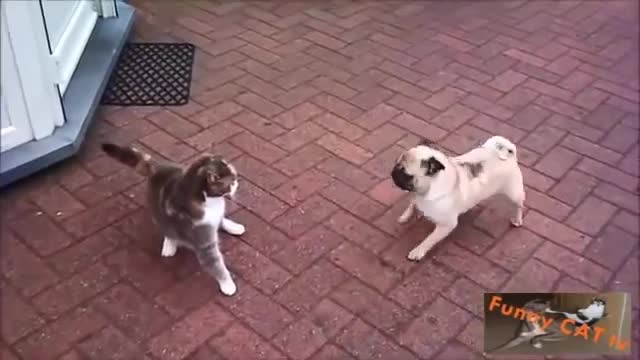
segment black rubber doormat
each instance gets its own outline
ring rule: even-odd
[[[193,65],[195,52],[195,46],[188,43],[127,43],[123,49],[103,95],[101,103],[105,105],[132,106],[171,106],[188,104],[189,99]]]

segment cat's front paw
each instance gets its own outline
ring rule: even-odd
[[[228,219],[224,219],[222,223],[222,226],[223,230],[232,235],[236,236],[240,236],[244,234],[246,230],[245,226]]]
[[[234,224],[230,226],[227,228],[227,232],[232,235],[237,236],[243,235],[246,231],[246,230],[245,226],[237,223],[234,223]]]
[[[235,283],[232,279],[230,279],[220,282],[219,286],[220,290],[223,294],[227,296],[231,296],[235,294],[237,290],[237,287]]]
[[[177,244],[172,240],[168,238],[164,238],[163,244],[161,252],[161,256],[164,257],[171,257],[175,255],[177,251]]]

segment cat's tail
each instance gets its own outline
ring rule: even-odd
[[[155,164],[150,155],[130,146],[125,147],[109,143],[103,143],[101,146],[102,150],[109,156],[128,166],[132,167],[140,171],[146,175],[152,174],[155,166]]]
[[[566,317],[570,316],[571,315],[575,315],[570,313],[560,311],[556,311],[549,309],[545,309],[545,313],[562,314]]]

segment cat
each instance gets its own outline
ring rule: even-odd
[[[174,256],[179,246],[193,250],[201,266],[217,280],[220,290],[224,295],[231,296],[236,293],[237,287],[226,265],[219,247],[218,229],[221,229],[230,234],[238,236],[243,234],[246,230],[244,226],[225,217],[225,197],[233,197],[238,188],[238,176],[234,167],[220,156],[204,155],[185,168],[177,164],[156,162],[151,156],[133,147],[125,147],[105,142],[101,147],[106,154],[124,164],[134,168],[148,177],[148,201],[153,222],[163,234],[164,238],[161,253],[164,258]]]
[[[606,316],[605,312],[606,300],[598,298],[593,298],[590,303],[587,307],[582,309],[578,309],[573,313],[568,312],[556,311],[549,309],[545,309],[546,313],[562,314],[567,318],[572,320],[581,325],[586,324],[590,328],[597,322],[601,319]]]
[[[489,354],[497,351],[506,350],[527,342],[536,349],[541,349],[543,346],[543,342],[550,341],[561,341],[565,339],[565,335],[563,335],[557,322],[553,321],[547,328],[543,329],[540,325],[540,321],[535,321],[527,317],[520,321],[513,337],[503,344],[490,350],[483,355],[487,358],[491,358]],[[543,301],[539,299],[535,299],[529,301],[522,306],[523,310],[537,314],[540,320],[544,313],[549,307],[551,301]]]

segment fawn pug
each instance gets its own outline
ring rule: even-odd
[[[225,197],[234,195],[238,187],[237,173],[234,167],[220,156],[204,155],[185,168],[177,164],[156,162],[151,156],[132,147],[126,147],[105,143],[101,149],[111,157],[129,166],[137,169],[148,176],[148,199],[152,220],[165,237],[160,255],[167,257],[174,256],[179,246],[185,247],[194,251],[201,266],[217,280],[221,292],[230,297],[238,289],[225,263],[219,245],[218,229],[221,228],[231,235],[242,235],[245,231],[245,227],[225,217]]]
[[[482,201],[497,194],[506,195],[515,205],[515,214],[511,221],[514,226],[522,226],[525,195],[522,174],[518,164],[515,144],[503,137],[495,136],[490,138],[482,145],[458,157],[449,157],[432,147],[424,141],[400,155],[391,173],[394,184],[401,189],[412,193],[410,204],[398,220],[401,224],[408,221],[416,208],[436,225],[434,231],[408,254],[408,259],[416,261],[421,260],[430,249],[454,230],[458,222],[458,217]]]

